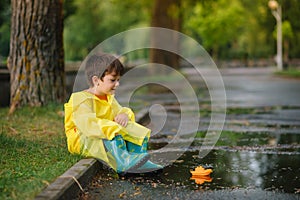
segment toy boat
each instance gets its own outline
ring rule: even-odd
[[[199,167],[196,167],[194,171],[190,171],[193,177],[194,176],[208,176],[211,172],[212,174],[212,169],[206,169],[201,166],[197,166]]]

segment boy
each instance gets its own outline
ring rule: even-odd
[[[117,173],[130,172],[145,172],[157,170],[162,168],[162,166],[155,164],[148,160],[149,158],[147,151],[148,140],[150,136],[150,130],[140,125],[135,122],[134,113],[128,108],[120,106],[114,97],[115,91],[119,84],[119,79],[124,72],[124,68],[120,61],[112,55],[105,54],[93,55],[88,58],[86,63],[85,70],[89,86],[86,90],[74,93],[70,97],[69,102],[65,104],[65,130],[67,138],[68,150],[72,153],[80,154],[87,157],[92,157],[100,160],[114,169]]]

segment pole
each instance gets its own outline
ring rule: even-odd
[[[282,16],[281,14],[282,10],[280,4],[278,7],[278,16],[279,16],[277,20],[277,53],[278,59],[277,57],[278,61],[277,63],[278,65],[278,70],[282,71],[283,69],[282,51],[282,21],[281,16]]]

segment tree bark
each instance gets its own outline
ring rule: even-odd
[[[51,102],[63,102],[65,94],[64,54],[63,47],[63,8],[62,10],[63,0],[11,0],[12,9],[11,26],[10,51],[8,59],[8,67],[10,71],[11,95],[10,114],[17,108],[25,105],[36,106],[40,106],[45,105]]]
[[[159,27],[171,29],[177,31],[181,31],[181,26],[182,20],[181,22],[180,5],[180,0],[155,0],[152,12],[151,23],[151,27]],[[179,55],[173,53],[168,51],[157,49],[150,49],[150,62],[164,64],[170,67],[177,69],[179,68]],[[178,34],[171,35],[165,36],[158,35],[154,32],[151,36],[151,42],[156,46],[156,44],[160,44],[165,43],[163,44],[171,45],[170,48],[178,52],[179,46],[179,38],[177,38]]]
[[[289,42],[286,38],[286,41],[285,39],[283,43],[284,49],[284,53],[283,57],[284,65],[288,65],[287,64],[289,61]]]

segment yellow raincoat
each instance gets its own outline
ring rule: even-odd
[[[147,128],[135,122],[135,116],[131,109],[119,105],[113,95],[108,95],[107,100],[101,100],[96,96],[85,91],[81,91],[72,94],[69,100],[69,102],[64,104],[65,112],[65,131],[67,138],[68,149],[70,153],[80,154],[87,157],[91,157],[102,160],[115,169],[116,165],[114,158],[106,152],[102,139],[106,139],[110,140],[114,138],[116,134],[121,134],[125,140],[141,146],[145,137],[150,137],[150,129]],[[126,113],[130,120],[125,128],[113,121],[114,117],[121,113]]]

